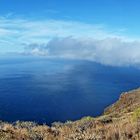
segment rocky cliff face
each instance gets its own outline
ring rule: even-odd
[[[18,122],[11,124],[3,122],[0,122],[0,140],[140,140],[140,89],[138,89],[128,92],[122,93],[119,100],[115,103],[107,108],[105,110],[103,115],[95,118],[89,117],[85,117],[79,120],[73,122],[71,121],[64,123],[57,122],[53,123],[51,127],[50,127],[46,125],[39,125],[35,123],[31,122]]]
[[[126,113],[134,111],[136,108],[140,107],[140,88],[138,88],[138,89],[127,92],[122,93],[118,101],[112,105],[106,108],[104,112],[105,115],[110,114],[115,115],[119,114],[117,115],[122,115],[122,113]]]

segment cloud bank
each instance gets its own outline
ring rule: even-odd
[[[140,42],[134,41],[129,42],[127,41],[123,41],[122,39],[114,38],[108,38],[99,40],[95,39],[75,39],[71,37],[68,37],[64,38],[56,38],[51,40],[46,44],[31,44],[27,46],[28,48],[28,53],[30,53],[36,55],[42,55],[50,57],[55,57],[64,58],[75,59],[88,60],[98,62],[103,64],[116,66],[127,65],[139,65],[140,63]]]
[[[95,25],[72,21],[52,20],[39,20],[11,19],[3,17],[4,18],[0,18],[0,51],[11,52],[9,51],[24,53],[22,54],[38,55],[42,55],[48,57],[67,58],[71,59],[75,59],[88,60],[97,62],[108,65],[140,65],[140,41],[135,39],[129,38],[121,34],[121,29],[115,30],[114,31],[106,29],[103,25],[99,24],[100,25]]]

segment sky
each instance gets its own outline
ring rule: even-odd
[[[140,13],[140,1],[138,0],[80,0],[0,0],[0,54],[13,52],[25,54],[36,55],[41,55],[51,57],[58,57],[76,59],[84,59],[94,61],[105,64],[110,65],[139,65],[140,61],[140,29],[139,31],[140,19],[139,17]]]

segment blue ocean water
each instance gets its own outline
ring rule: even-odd
[[[74,120],[78,119],[84,116],[96,116],[101,114],[106,106],[110,105],[118,99],[121,92],[130,90],[136,88],[140,87],[140,70],[136,68],[130,67],[119,67],[105,66],[97,63],[86,61],[79,61],[59,59],[49,59],[42,57],[33,57],[25,56],[23,57],[19,56],[13,57],[0,57],[0,120],[8,121],[12,122],[17,120],[28,121],[35,121],[39,123],[45,123],[49,124],[55,121],[59,121]]]

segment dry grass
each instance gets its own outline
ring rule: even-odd
[[[127,116],[122,119],[118,119],[112,118],[112,121],[104,121],[104,119],[109,116],[103,116],[100,118],[91,119],[87,120],[85,118],[82,120],[63,124],[58,124],[51,127],[50,127],[46,125],[36,125],[27,127],[28,122],[26,123],[26,127],[19,127],[19,123],[18,121],[18,126],[5,123],[1,128],[0,131],[0,140],[130,140],[140,140],[140,125],[139,121],[135,121],[132,119],[132,115],[125,115]]]

